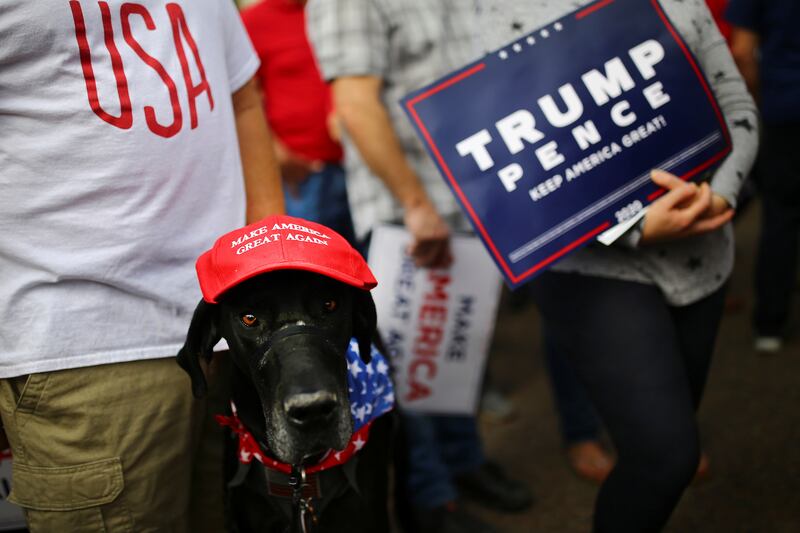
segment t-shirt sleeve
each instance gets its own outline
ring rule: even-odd
[[[223,30],[226,66],[231,94],[235,92],[251,79],[258,69],[260,62],[255,50],[245,29],[234,2],[230,0],[219,0],[220,6],[220,17]]]
[[[385,18],[375,0],[310,0],[306,7],[307,32],[323,77],[327,82],[340,77],[370,75],[385,77],[389,66],[388,53],[389,29]]]
[[[762,0],[731,0],[725,12],[725,16],[726,20],[735,26],[737,26],[755,31],[759,31],[761,24]]]

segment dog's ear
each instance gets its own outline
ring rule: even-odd
[[[198,398],[205,396],[207,389],[207,383],[200,361],[202,357],[208,364],[213,356],[213,348],[220,339],[218,320],[219,311],[217,305],[207,303],[201,300],[194,312],[185,343],[177,355],[177,362],[191,377],[193,395]]]
[[[366,364],[371,361],[371,349],[373,337],[375,333],[377,325],[377,317],[375,305],[372,296],[370,292],[357,289],[354,289],[353,316],[353,334],[358,344],[361,359]]]

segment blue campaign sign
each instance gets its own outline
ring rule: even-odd
[[[404,98],[403,106],[475,228],[511,286],[517,286],[618,223],[625,222],[662,193],[650,180],[650,170],[659,168],[689,179],[720,162],[730,152],[731,142],[720,109],[699,66],[656,0],[600,0],[547,25]]]

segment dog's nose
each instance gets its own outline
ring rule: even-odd
[[[290,396],[284,401],[284,408],[290,421],[299,426],[325,421],[332,416],[337,405],[337,395],[331,392],[321,391],[307,393],[297,393]]]

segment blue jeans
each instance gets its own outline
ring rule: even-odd
[[[286,213],[291,216],[298,217],[322,224],[334,230],[350,242],[354,244],[354,233],[347,196],[344,170],[339,164],[326,164],[321,171],[310,175],[298,187],[299,193],[297,198],[285,190]]]
[[[408,498],[412,505],[427,508],[438,507],[457,498],[457,492],[453,481],[455,476],[476,469],[487,460],[484,455],[475,417],[467,416],[438,416],[401,412],[405,428],[408,456],[406,487]]]

